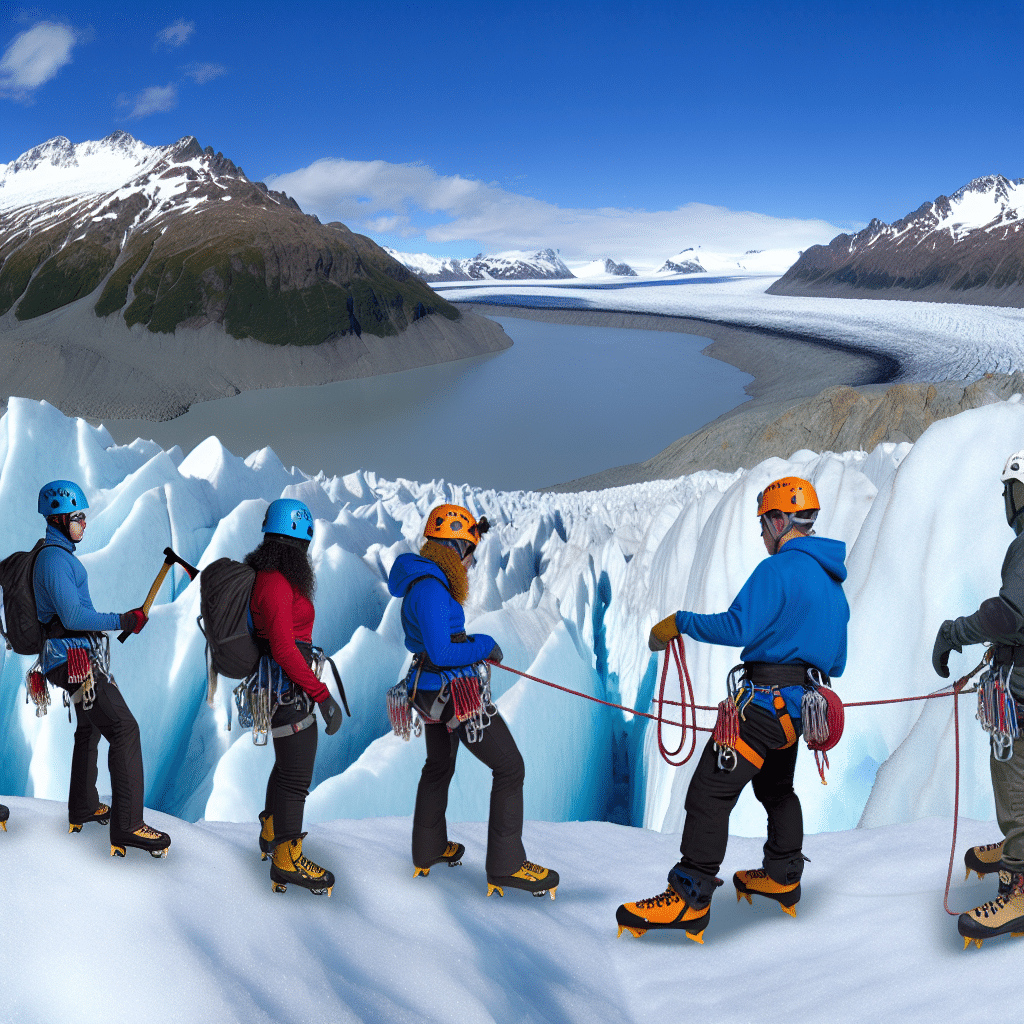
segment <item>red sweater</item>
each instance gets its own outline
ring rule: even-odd
[[[313,673],[295,644],[296,639],[310,643],[315,614],[313,604],[304,596],[293,588],[281,573],[272,570],[258,572],[250,603],[250,607],[257,636],[268,641],[272,657],[284,670],[288,677],[318,703],[329,696],[329,690]]]

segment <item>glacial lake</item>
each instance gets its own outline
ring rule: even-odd
[[[294,465],[311,474],[343,475],[359,469],[372,470],[385,479],[444,480],[504,490],[541,488],[625,464],[642,461],[748,399],[743,389],[753,378],[728,364],[700,355],[709,339],[672,332],[578,326],[496,316],[515,345],[505,352],[381,376],[316,386],[258,390],[194,405],[187,413],[171,421],[105,420],[114,441],[125,444],[138,437],[154,440],[165,449],[177,444],[187,453],[212,434],[232,453],[243,456],[269,445],[286,466]]]

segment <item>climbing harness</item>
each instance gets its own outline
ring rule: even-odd
[[[712,736],[717,752],[718,767],[726,772],[736,769],[739,755],[760,770],[765,760],[740,737],[740,721],[745,720],[745,712],[757,692],[770,694],[775,715],[784,733],[786,741],[779,749],[785,749],[793,745],[797,738],[796,731],[777,683],[767,685],[754,682],[752,676],[753,667],[742,663],[730,670],[727,681],[729,697],[718,705],[718,717]]]
[[[252,729],[254,746],[267,745],[269,738],[278,738],[300,732],[314,724],[315,720],[311,699],[302,688],[293,682],[281,666],[268,654],[263,654],[260,658],[256,671],[237,685],[233,691],[240,727]],[[345,711],[351,715],[340,676],[332,659],[320,648],[301,641],[295,643],[319,681],[325,665],[331,666]],[[272,727],[272,719],[279,707],[292,706],[305,714],[300,720],[277,727]]]
[[[417,703],[417,696],[423,701],[427,699],[418,687],[419,678],[427,663],[424,657],[416,656],[405,678],[387,691],[387,710],[394,734],[407,741],[411,735],[420,736],[423,724],[440,724],[444,718],[444,710],[450,700],[452,704],[452,714],[447,720],[447,728],[451,732],[464,725],[466,743],[477,743],[496,712],[492,701],[490,684],[491,672],[489,662],[483,661],[468,667],[454,670],[430,667],[440,676],[442,683],[428,706]]]
[[[35,707],[35,717],[44,717],[52,703],[44,665],[58,666],[62,660],[66,660],[68,677],[66,686],[62,686],[64,707],[68,710],[68,722],[72,722],[71,705],[81,703],[85,712],[92,709],[95,699],[95,681],[97,677],[112,680],[109,674],[109,638],[104,634],[88,635],[88,646],[71,646],[65,638],[45,640],[42,652],[26,673],[26,703],[31,702]]]

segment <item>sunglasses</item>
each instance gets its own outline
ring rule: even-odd
[[[70,516],[70,522],[75,523],[84,523],[86,520],[86,512],[76,512]]]

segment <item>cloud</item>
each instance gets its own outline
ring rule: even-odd
[[[168,48],[177,48],[184,44],[194,32],[195,27],[194,22],[187,22],[180,19],[158,32],[156,45]]]
[[[54,77],[62,67],[71,62],[71,53],[77,41],[77,35],[69,25],[50,22],[39,22],[31,28],[17,35],[7,48],[0,60],[0,95],[26,101],[33,91]]]
[[[294,197],[306,212],[315,213],[323,220],[339,220],[368,234],[392,234],[436,244],[471,241],[493,251],[552,247],[560,249],[564,259],[590,259],[607,256],[639,262],[657,263],[691,245],[722,252],[744,252],[750,249],[801,249],[830,240],[843,230],[824,221],[783,218],[691,202],[669,211],[611,208],[565,208],[461,176],[442,176],[426,165],[325,158],[297,171],[268,177],[269,185]]]
[[[154,86],[149,87],[135,97],[129,97],[124,94],[119,96],[117,101],[119,108],[131,107],[131,112],[127,115],[129,119],[136,119],[148,116],[154,113],[169,111],[177,105],[177,86],[172,83],[164,87]]]
[[[218,64],[205,62],[207,63],[193,63],[182,68],[183,72],[195,82],[201,85],[211,80],[227,73],[227,68]]]

